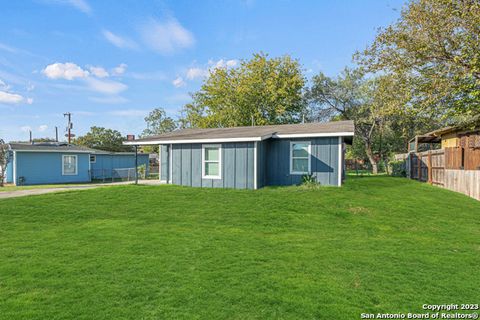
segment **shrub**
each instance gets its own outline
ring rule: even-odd
[[[315,176],[313,175],[303,175],[302,177],[302,181],[301,186],[310,189],[315,189],[320,187],[321,185],[317,180]]]
[[[406,161],[404,160],[398,160],[389,162],[391,169],[391,175],[393,176],[402,177],[406,177]]]
[[[140,178],[145,179],[146,177],[146,165],[144,164],[139,166],[138,165],[137,171]]]

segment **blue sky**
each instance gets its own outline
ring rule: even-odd
[[[240,59],[248,59],[253,53],[262,51],[272,56],[288,54],[300,60],[306,75],[309,79],[320,70],[332,76],[351,63],[352,54],[373,40],[378,27],[386,26],[398,18],[403,1],[397,0],[287,1],[234,0],[216,1],[162,1],[25,0],[21,1],[7,1],[2,4],[0,43],[0,136],[6,140],[26,140],[31,129],[34,137],[53,137],[55,125],[64,134],[65,121],[62,114],[68,111],[73,113],[74,133],[81,136],[92,126],[102,126],[137,135],[145,128],[143,117],[155,107],[163,107],[171,117],[177,117],[182,106],[190,100],[189,92],[197,90],[209,69],[219,67],[234,67]]]

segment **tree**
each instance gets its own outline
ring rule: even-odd
[[[339,76],[333,79],[327,76],[321,72],[312,79],[312,85],[306,94],[310,101],[311,109],[310,117],[317,121],[328,120],[335,118],[339,120],[353,120],[355,124],[356,135],[363,143],[365,153],[372,167],[373,173],[378,173],[378,159],[374,156],[373,149],[373,136],[381,122],[378,112],[374,107],[371,93],[373,92],[374,82],[368,82],[364,80],[363,75],[357,68],[353,70],[346,68]]]
[[[310,118],[317,121],[328,120],[353,120],[355,124],[355,138],[353,152],[356,157],[367,157],[374,173],[378,173],[378,161],[387,159],[392,152],[405,152],[408,140],[417,133],[424,132],[431,125],[438,124],[426,115],[423,116],[415,113],[411,113],[409,108],[405,108],[405,104],[408,99],[403,90],[396,92],[389,89],[397,85],[395,78],[385,75],[366,79],[361,69],[346,69],[337,78],[331,78],[321,73],[313,77],[311,87],[306,94],[310,102]]]
[[[250,60],[243,60],[238,67],[230,68],[217,68],[210,70],[210,75],[204,82],[199,91],[192,94],[193,102],[184,107],[181,121],[182,127],[226,127],[252,125],[252,121],[257,125],[292,123],[299,122],[305,109],[305,105],[302,93],[305,84],[305,80],[298,61],[286,56],[275,58],[270,58],[265,53],[254,54]]]
[[[356,59],[368,72],[385,74],[394,76],[402,85],[398,87],[391,87],[390,91],[402,89],[410,96],[409,102],[406,106],[421,114],[429,113],[441,116],[446,119],[456,116],[470,117],[480,112],[480,2],[475,0],[412,0],[402,11],[400,19],[394,24],[379,31],[374,42],[364,51],[356,54]]]
[[[126,137],[122,136],[120,132],[116,130],[108,129],[100,127],[93,126],[88,133],[74,140],[74,144],[80,145],[91,148],[115,152],[132,151],[132,147],[123,145],[122,142],[126,140]]]
[[[5,178],[6,168],[9,161],[9,151],[8,144],[5,143],[4,140],[0,138],[0,187],[3,187]]]
[[[163,108],[156,108],[150,112],[148,116],[144,118],[147,125],[147,128],[142,132],[141,136],[144,137],[153,135],[157,135],[175,130],[178,127],[176,122],[170,117],[167,117],[166,113]],[[141,148],[143,152],[148,153],[158,153],[159,149],[158,144],[153,146],[142,146]]]
[[[144,118],[144,119],[148,127],[142,132],[142,136],[158,135],[163,133],[170,132],[176,129],[177,125],[175,121],[170,117],[167,117],[166,113],[163,108],[156,108],[150,112],[148,116]]]

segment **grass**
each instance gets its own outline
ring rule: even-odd
[[[327,187],[312,191],[294,187],[264,189],[255,191],[239,190],[201,189],[171,186],[140,186],[131,185],[0,200],[0,319],[335,319],[360,319],[360,313],[393,312],[421,312],[423,303],[478,303],[480,252],[480,203],[463,195],[405,179],[382,176],[351,177],[343,188]]]

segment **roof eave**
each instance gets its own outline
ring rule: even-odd
[[[273,135],[266,136],[257,137],[237,138],[218,138],[196,139],[182,139],[170,140],[166,139],[164,140],[160,139],[148,140],[142,140],[124,141],[123,144],[126,145],[145,145],[168,144],[174,144],[197,143],[210,143],[233,142],[248,142],[261,141],[265,139],[269,138]]]
[[[279,134],[275,133],[257,137],[235,138],[219,138],[197,139],[177,139],[173,140],[163,139],[142,140],[124,141],[123,144],[126,145],[145,145],[168,144],[202,143],[242,142],[251,142],[260,141],[271,138],[279,139],[292,138],[304,138],[327,137],[353,137],[355,132],[349,131],[343,132],[337,132],[315,133],[287,134]]]

